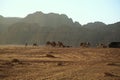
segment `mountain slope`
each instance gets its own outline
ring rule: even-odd
[[[112,24],[107,25],[101,22],[88,23],[88,24],[82,26],[77,22],[73,22],[73,20],[67,16],[63,14],[59,14],[53,13],[45,14],[41,12],[35,12],[37,13],[30,14],[24,18],[7,18],[0,16],[0,44],[25,44],[26,42],[30,44],[35,43],[39,43],[37,44],[43,45],[47,42],[45,41],[61,41],[65,44],[67,45],[78,46],[82,42],[89,42],[93,44],[94,45],[98,43],[108,43],[114,41],[120,41],[120,22]]]

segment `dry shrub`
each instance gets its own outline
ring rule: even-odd
[[[58,66],[63,66],[63,63],[62,62],[58,62],[57,65]]]
[[[12,62],[16,62],[14,63],[20,62],[18,59],[12,59],[11,63]]]
[[[46,54],[46,57],[55,58],[55,56],[50,54]]]
[[[113,74],[108,72],[106,72],[105,71],[104,76],[116,77],[117,76]]]
[[[15,63],[22,64],[22,62],[18,59],[12,59],[12,61],[10,62]]]
[[[114,63],[108,63],[107,65],[113,66],[117,65]]]

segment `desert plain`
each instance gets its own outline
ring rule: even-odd
[[[120,80],[120,48],[76,48],[70,47],[72,48],[61,48],[57,47],[53,48],[54,47],[38,46],[30,46],[24,47],[26,46],[22,46],[16,45],[18,46],[0,46],[0,80]]]

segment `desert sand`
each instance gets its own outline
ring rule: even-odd
[[[30,46],[24,47],[26,46],[0,46],[0,80],[120,80],[120,49],[118,48],[114,49],[116,48],[57,48],[41,46],[41,47]]]

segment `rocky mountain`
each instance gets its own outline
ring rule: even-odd
[[[68,16],[64,14],[57,14],[53,13],[45,14],[41,12],[35,12],[37,13],[30,14],[27,16],[22,20],[23,22],[32,23],[36,23],[43,27],[45,26],[49,26],[54,27],[68,25],[69,26],[73,26],[75,24],[71,18],[68,18]]]
[[[20,21],[21,19],[22,18],[12,17],[6,17],[0,16],[0,31],[2,31],[6,29],[11,25],[15,23]]]
[[[67,45],[78,46],[82,42],[89,42],[94,45],[97,43],[108,43],[114,41],[120,41],[120,22],[112,24],[107,25],[101,22],[99,22],[89,23],[85,25],[82,25],[78,22],[73,22],[73,20],[66,15],[65,14],[61,14],[51,13],[45,14],[41,12],[35,12],[35,13],[27,15],[25,18],[8,18],[1,16],[0,17],[0,44],[23,44],[27,43],[31,44],[33,43],[37,43],[41,45],[45,45],[46,41],[61,41],[65,44]]]

